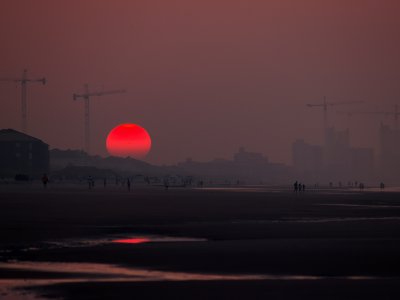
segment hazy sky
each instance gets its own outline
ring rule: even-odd
[[[0,4],[0,77],[19,77],[25,67],[33,77],[47,76],[47,86],[35,84],[29,86],[29,132],[49,143],[51,147],[79,149],[83,148],[83,101],[73,101],[72,93],[82,91],[85,82],[95,90],[127,88],[128,94],[94,98],[91,103],[92,147],[94,153],[106,156],[105,141],[107,134],[115,125],[126,122],[137,123],[148,130],[153,140],[153,149],[146,160],[153,163],[173,163],[189,157],[203,161],[217,157],[230,158],[239,146],[268,155],[272,161],[290,162],[292,141],[299,137],[314,143],[322,143],[322,111],[305,107],[307,102],[319,102],[325,94],[331,101],[363,100],[368,102],[359,109],[373,108],[390,109],[396,102],[400,103],[400,2],[396,0],[334,0],[167,0],[74,0],[2,0]],[[380,120],[392,125],[391,119],[383,116],[356,116],[352,118],[336,114],[337,110],[357,109],[350,106],[331,110],[330,123],[340,128],[350,127],[353,146],[371,146],[377,142],[377,130]],[[0,84],[0,128],[20,128],[20,90],[13,82]]]

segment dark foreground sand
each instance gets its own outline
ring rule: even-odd
[[[83,187],[51,187],[47,190],[22,186],[18,187],[0,187],[0,259],[3,263],[12,261],[85,263],[114,265],[127,268],[196,274],[254,275],[277,276],[273,279],[255,280],[185,280],[184,274],[176,280],[137,281],[133,278],[120,282],[110,275],[89,274],[84,280],[46,283],[42,286],[34,285],[28,288],[42,295],[70,299],[152,299],[400,299],[400,194],[387,192],[309,191],[299,196],[289,191],[266,189],[236,189],[232,190],[180,189],[142,188],[129,192],[113,189],[96,188],[90,191]],[[66,270],[51,271],[19,269],[3,265],[0,269],[0,278],[5,286],[5,279],[77,279],[80,275]],[[208,241],[180,242],[161,242],[137,244],[96,243],[90,244],[76,242],[117,237],[136,237],[149,234],[204,238]],[[57,247],[47,242],[65,242]],[[13,300],[11,292],[2,296]],[[100,283],[95,279],[104,276]]]

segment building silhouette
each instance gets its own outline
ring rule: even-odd
[[[197,177],[207,178],[214,182],[239,183],[253,184],[276,183],[286,182],[288,178],[288,169],[285,165],[277,163],[271,163],[266,156],[261,153],[246,151],[242,146],[238,152],[234,153],[232,160],[224,159],[216,159],[206,162],[197,162],[189,159],[176,165],[187,174]]]
[[[311,181],[317,181],[323,169],[323,150],[322,146],[308,144],[303,140],[299,139],[294,142],[292,146],[292,150],[293,170],[297,176],[294,177],[305,178]]]
[[[400,179],[400,130],[392,130],[389,126],[381,124],[380,129],[380,163],[381,169],[385,179]]]
[[[324,146],[324,164],[328,167],[332,169],[342,169],[348,167],[350,163],[350,138],[349,129],[341,131],[337,130],[333,127],[327,129],[326,134],[326,143]]]
[[[326,130],[325,144],[321,146],[317,145],[311,145],[302,140],[295,141],[292,146],[293,168],[296,177],[303,178],[308,181],[323,181],[327,182],[336,181],[370,181],[374,180],[374,153],[372,148],[363,148],[351,147],[350,142],[350,135],[349,130],[338,131],[333,127]]]
[[[36,138],[12,129],[4,129],[0,131],[0,177],[13,177],[17,175],[26,175],[32,178],[41,176],[49,171],[49,145]]]
[[[246,151],[244,147],[240,147],[238,152],[234,154],[233,159],[235,163],[248,165],[263,164],[267,164],[268,162],[268,158],[261,153],[254,152],[250,152]]]

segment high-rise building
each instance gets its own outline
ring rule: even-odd
[[[304,140],[297,140],[292,144],[293,166],[296,172],[321,172],[323,165],[323,150],[321,146],[307,144]]]
[[[400,130],[393,130],[388,126],[381,124],[380,131],[380,163],[382,171],[385,177],[391,179],[400,179]]]

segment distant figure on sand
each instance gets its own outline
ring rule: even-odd
[[[167,178],[164,179],[164,184],[165,190],[168,190],[169,186],[169,182]]]
[[[42,181],[44,188],[47,188],[47,184],[49,180],[46,174],[43,174],[42,179]]]
[[[93,176],[89,176],[88,178],[88,182],[89,188],[90,190],[93,186],[94,188],[94,181],[92,177]]]
[[[131,187],[131,182],[129,178],[127,178],[127,183],[128,191],[130,191]]]
[[[298,184],[297,180],[294,184],[294,191],[297,192],[298,190]]]
[[[383,190],[384,190],[385,186],[385,185],[382,181],[380,184],[380,189]]]
[[[306,187],[304,183],[302,186],[303,193],[304,192]]]

